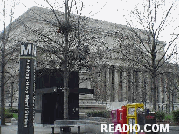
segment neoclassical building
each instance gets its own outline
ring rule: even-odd
[[[94,89],[95,92],[93,97],[99,102],[107,103],[112,102],[121,102],[126,101],[129,103],[140,103],[142,102],[148,106],[152,105],[153,97],[151,89],[151,78],[150,71],[138,63],[128,60],[123,53],[128,54],[130,51],[130,58],[140,56],[141,51],[143,48],[143,54],[147,59],[149,57],[145,51],[145,46],[147,46],[147,36],[144,34],[147,32],[136,28],[135,32],[139,34],[144,41],[144,44],[141,48],[134,45],[139,43],[132,35],[131,28],[123,25],[93,19],[82,16],[80,17],[76,15],[71,15],[70,21],[76,29],[70,33],[69,37],[70,43],[69,50],[72,52],[76,51],[80,39],[81,44],[89,47],[91,53],[87,56],[89,69],[83,68],[80,71],[80,87]],[[37,44],[37,69],[44,68],[61,68],[61,58],[63,58],[63,53],[62,49],[64,45],[64,35],[59,33],[58,22],[52,10],[39,7],[32,7],[6,28],[10,30],[10,39],[6,46],[8,50],[17,47],[17,52],[14,56],[18,57],[19,46],[19,42],[32,42]],[[178,82],[179,82],[178,72],[179,70],[178,65],[171,64],[166,62],[158,71],[158,75],[156,76],[157,90],[157,100],[158,108],[165,110],[170,107],[171,110],[178,106],[179,100]],[[164,52],[164,48],[165,43],[161,41],[158,41],[158,48],[164,47],[160,49],[156,59],[157,60],[161,59]],[[55,11],[62,25],[64,22],[64,13],[57,11]],[[13,64],[16,68],[18,71],[18,64]],[[143,61],[143,59],[139,59],[139,63]],[[19,59],[14,59],[17,63]],[[162,61],[164,61],[163,57]]]

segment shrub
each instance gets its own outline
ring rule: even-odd
[[[18,109],[14,108],[10,108],[8,109],[10,113],[18,113]]]
[[[165,114],[165,120],[172,120],[172,113],[168,114]]]
[[[5,118],[13,118],[13,114],[11,113],[5,113]]]
[[[157,111],[156,114],[156,119],[160,121],[163,121],[165,117],[165,113],[161,111]]]
[[[14,117],[17,121],[18,119],[18,113],[12,113],[13,115],[13,119]]]
[[[173,121],[177,123],[179,123],[179,110],[175,110],[177,111],[172,111],[173,117]]]
[[[87,116],[90,117],[99,117],[110,118],[110,111],[104,110],[106,111],[95,111],[87,112]]]
[[[13,118],[13,113],[11,113],[9,109],[5,109],[5,118]],[[0,115],[1,117],[1,113],[0,111]],[[1,108],[0,110],[1,112]]]

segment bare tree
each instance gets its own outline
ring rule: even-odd
[[[17,92],[18,94],[18,84],[19,80],[18,82],[18,76],[12,76],[11,81],[7,82],[5,86],[5,90],[6,88],[5,93],[5,103],[8,103],[9,105],[9,107],[13,108],[13,104],[16,103],[17,103],[18,97]],[[15,78],[15,82],[14,80]]]
[[[16,4],[17,4],[16,1],[11,1],[12,3],[11,7],[6,7],[7,3],[7,1],[3,0],[1,4],[3,5],[3,14],[2,12],[3,18],[2,16],[3,24],[3,30],[0,35],[1,49],[1,58],[0,56],[1,64],[1,124],[4,125],[5,125],[5,96],[7,96],[8,90],[4,88],[8,86],[9,81],[13,81],[13,79],[17,74],[18,69],[14,67],[16,66],[12,66],[14,62],[16,62],[18,61],[13,59],[18,59],[17,48],[16,48],[19,43],[17,41],[15,44],[15,41],[13,46],[8,45],[10,44],[8,43],[13,41],[13,39],[10,40],[11,36],[11,34],[10,33],[13,28],[12,29],[11,24],[13,20],[13,14],[14,14],[13,10]],[[6,20],[10,15],[10,19],[8,23],[10,23],[8,27],[6,27],[7,25],[7,20]],[[7,11],[10,10],[10,12]]]
[[[88,62],[91,61],[91,52],[97,53],[98,51],[98,44],[104,45],[105,44],[100,38],[96,32],[96,29],[90,27],[88,23],[89,23],[89,18],[71,14],[71,10],[74,4],[75,6],[77,1],[73,1],[69,4],[68,0],[65,0],[65,13],[61,14],[59,11],[55,10],[53,6],[47,1],[51,8],[51,12],[48,11],[48,16],[44,16],[35,10],[41,10],[40,8],[29,11],[33,14],[29,14],[30,17],[21,19],[26,30],[31,34],[35,34],[38,38],[34,38],[29,40],[39,43],[43,43],[43,46],[37,45],[37,51],[41,51],[43,53],[41,59],[45,55],[50,55],[56,57],[56,60],[53,61],[55,67],[55,62],[58,61],[59,68],[61,68],[64,72],[64,119],[68,119],[68,100],[69,88],[68,81],[69,73],[74,70],[78,71],[86,69],[85,70],[89,71],[94,64]],[[40,22],[44,24],[44,28],[42,24],[37,26],[38,27],[33,27],[34,21],[36,25]],[[82,2],[81,9],[77,10],[78,12],[82,10],[83,4]],[[46,19],[50,17],[49,16],[53,16],[52,19]],[[30,26],[28,23],[30,20],[32,23]],[[46,29],[45,25],[49,25]],[[96,33],[96,36],[93,34]],[[44,11],[40,11],[43,13]],[[93,49],[92,52],[91,48]],[[33,22],[32,20],[33,17]],[[90,50],[89,48],[90,45]]]
[[[41,59],[37,62],[37,66],[40,67],[46,66],[46,63],[52,67],[56,67],[62,69],[64,73],[63,75],[64,79],[64,119],[68,119],[68,103],[69,87],[68,83],[69,79],[69,74],[73,71],[78,71],[82,69],[88,69],[87,62],[88,64],[88,56],[90,51],[86,42],[90,40],[85,34],[81,34],[84,32],[85,23],[81,24],[81,22],[85,22],[86,18],[71,14],[71,9],[73,5],[76,5],[76,1],[72,1],[70,7],[68,0],[65,1],[65,12],[64,14],[54,9],[54,7],[46,0],[50,7],[51,7],[51,11],[45,9],[34,7],[34,9],[30,9],[26,14],[18,19],[13,25],[15,25],[15,23],[19,23],[23,25],[23,29],[25,34],[24,36],[26,41],[30,41],[38,43],[37,48],[37,59]],[[23,41],[21,36],[17,41]],[[81,11],[84,3],[81,3]],[[42,61],[42,59],[46,59],[46,62]],[[39,14],[38,10],[41,10],[41,13]],[[43,12],[47,12],[44,15]]]
[[[174,103],[176,102],[178,95],[177,97],[177,93],[179,90],[178,85],[179,87],[178,78],[179,80],[178,71],[178,65],[170,64],[168,68],[168,71],[165,71],[164,74],[165,74],[167,78],[166,83],[166,90],[165,92],[167,97],[166,104],[167,105],[166,108],[166,112],[170,112],[169,113],[174,110]]]
[[[172,45],[176,46],[173,42],[178,38],[178,34],[167,44],[167,48],[165,51],[166,44],[163,42],[159,41],[159,38],[163,30],[164,32],[165,28],[166,24],[167,26],[167,20],[174,5],[172,4],[165,14],[162,16],[162,20],[158,19],[159,16],[157,11],[159,11],[162,7],[161,3],[157,1],[153,1],[149,0],[149,4],[144,4],[144,10],[140,12],[136,6],[135,10],[130,14],[134,15],[137,19],[137,22],[142,26],[143,30],[135,28],[133,28],[131,23],[128,20],[128,24],[129,28],[124,35],[124,33],[120,33],[118,39],[120,45],[121,51],[120,51],[123,56],[129,61],[136,64],[136,67],[138,67],[149,72],[150,72],[152,85],[151,88],[153,99],[153,109],[156,110],[157,95],[156,93],[157,89],[156,80],[157,75],[160,74],[161,67],[170,59],[174,51],[175,50],[171,50],[171,52],[168,57],[167,54],[173,46]]]

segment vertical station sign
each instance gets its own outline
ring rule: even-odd
[[[34,134],[34,125],[33,127],[34,120],[35,110],[34,112],[35,104],[35,77],[36,59],[36,45],[35,45],[32,43],[22,43],[21,46],[20,59],[20,63],[19,82],[19,93],[18,112],[18,134]]]

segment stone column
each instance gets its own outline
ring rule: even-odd
[[[134,82],[133,75],[133,71],[134,70],[130,69],[128,71],[128,101],[132,103],[134,99],[133,96],[134,98]]]
[[[166,80],[166,90],[165,88],[166,94],[166,101],[165,101],[167,106],[166,107],[166,111],[169,112],[170,112],[170,98],[171,96],[169,88],[170,89],[169,73],[168,72],[165,76]]]
[[[139,74],[139,87],[140,99],[139,97],[140,104],[143,100],[144,96],[144,89],[143,85],[144,81],[144,76],[142,71],[140,71]]]
[[[177,74],[176,76],[176,82],[178,86],[179,84],[179,78]],[[179,102],[179,93],[177,93],[176,102]]]
[[[127,76],[127,71],[125,70],[123,70],[122,75],[122,92],[121,92],[123,99],[121,100],[126,101],[127,101],[128,92],[128,88],[127,83],[128,83]]]
[[[106,75],[107,71],[107,67],[105,66],[103,66],[102,75],[102,101],[104,102],[105,101],[106,103],[107,99],[106,95],[107,97],[107,79],[106,81],[107,77],[106,79],[107,73]]]
[[[131,95],[130,102],[133,103],[134,98],[133,100],[134,94],[134,81],[133,74],[133,70],[131,68],[130,73],[130,79],[129,77],[130,81],[130,89]]]
[[[142,74],[143,80],[142,85],[143,89],[142,92],[143,90],[142,95],[143,93],[142,98],[143,102],[146,108],[147,100],[147,95],[148,97],[147,92],[148,94],[147,89],[147,72],[144,72],[143,70]]]
[[[172,71],[170,77],[171,81],[171,85],[170,83],[171,87],[171,98],[170,96],[171,100],[170,99],[171,103],[171,111],[175,109],[174,108],[175,94],[177,93],[176,90],[175,85],[176,87],[174,80],[175,82],[175,78],[176,79],[174,74],[173,73]]]
[[[122,98],[123,100],[122,91],[123,91],[122,88],[122,71],[120,69],[118,72],[118,82],[119,80],[118,85],[119,83],[118,88],[119,86],[118,93],[118,100],[119,102],[123,101]]]
[[[136,70],[134,70],[133,75],[134,82],[134,86],[133,90],[134,88],[133,95],[134,101],[133,99],[134,103],[138,102],[138,74]]]
[[[146,98],[142,100],[146,101],[146,104],[150,104],[152,107],[152,99],[151,84],[151,77],[149,72],[143,72],[142,77],[143,75],[143,90],[146,90],[142,92],[146,95],[142,96]]]
[[[98,99],[98,70],[97,69],[99,68],[96,67],[92,67],[92,87],[94,90],[94,95],[96,99],[97,102]]]
[[[149,101],[151,104],[152,106],[153,104],[152,105],[153,98],[152,87],[151,74],[147,75],[150,77],[148,77],[148,81],[149,93]]]
[[[107,101],[110,101],[110,87],[111,89],[110,84],[110,79],[111,75],[108,74],[110,74],[110,70],[108,66],[106,69],[106,97]]]
[[[117,102],[118,102],[118,98],[119,96],[118,97],[119,91],[118,93],[119,89],[119,75],[118,77],[119,74],[117,69],[115,69],[114,72],[114,101]]]
[[[87,74],[87,83],[86,81],[87,85],[86,85],[88,89],[89,89],[93,88],[91,86],[90,77],[89,73],[85,73]]]
[[[163,105],[163,110],[166,111],[167,107],[166,109],[167,104],[166,106],[167,102],[167,78],[166,74],[163,74],[163,100],[162,100],[164,104]]]
[[[160,98],[159,103],[161,103],[160,107],[161,108],[159,109],[163,111],[164,109],[164,105],[165,91],[165,77],[164,76],[166,75],[162,74],[160,76],[161,79],[160,80],[159,92],[160,94],[159,93]]]
[[[114,66],[111,66],[109,71],[109,75],[110,89],[110,101],[113,102],[114,102]]]
[[[97,76],[97,91],[98,97],[98,101],[101,101],[102,99],[102,70],[100,66],[98,67]]]
[[[144,72],[140,71],[138,73],[138,100],[140,104],[143,100],[144,95],[143,86],[143,73]]]
[[[158,85],[158,94],[157,95],[158,103],[162,103],[163,93],[163,74],[161,74],[160,76],[159,74]]]
[[[143,94],[143,76],[142,72],[137,70],[138,71],[134,71],[134,102],[137,103],[141,103],[142,102]]]

